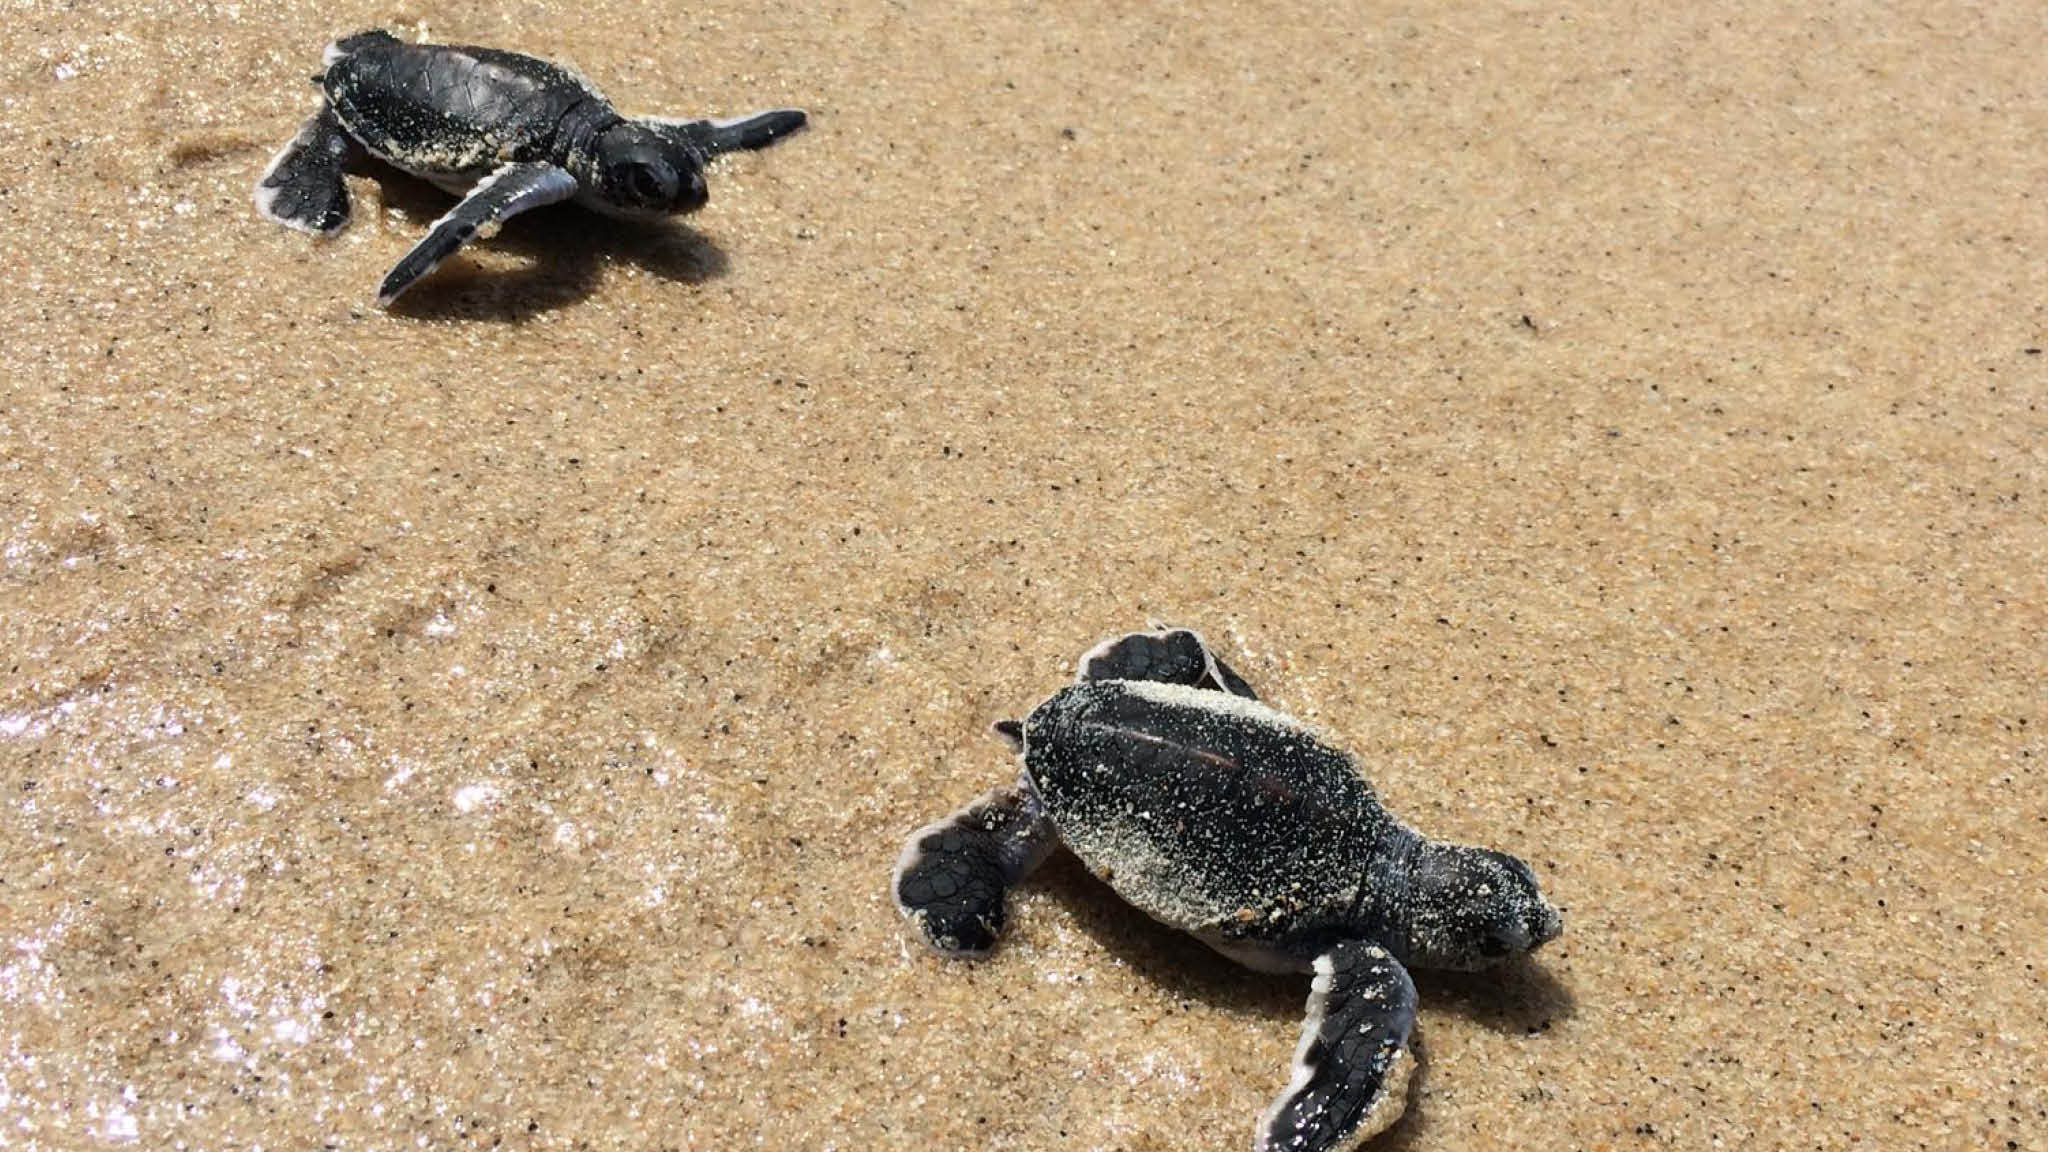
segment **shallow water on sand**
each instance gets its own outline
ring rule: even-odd
[[[1013,771],[986,725],[1029,708],[1097,638],[1157,618],[1202,627],[1259,690],[1359,754],[1389,805],[1426,830],[1527,856],[1569,919],[1538,965],[1497,979],[1422,977],[1421,1073],[1387,1148],[1816,1147],[2036,1148],[2048,1138],[2036,1053],[2048,1039],[2043,756],[2048,251],[2038,5],[1439,9],[1435,6],[686,6],[652,3],[175,5],[17,6],[0,30],[0,377],[0,1144],[18,1147],[1244,1148],[1292,1053],[1306,982],[1250,975],[1133,916],[1068,859],[1028,886],[991,961],[949,965],[915,946],[885,891],[901,836]],[[378,279],[448,201],[392,175],[356,178],[354,227],[319,244],[256,218],[249,186],[311,105],[321,43],[363,25],[537,51],[575,61],[628,109],[717,116],[793,103],[815,115],[807,135],[723,164],[702,215],[653,232],[548,209],[449,263],[387,316],[368,307]]]

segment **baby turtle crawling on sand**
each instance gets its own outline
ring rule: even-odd
[[[1291,1081],[1266,1114],[1257,1137],[1259,1152],[1320,1152],[1353,1148],[1397,1120],[1404,1108],[1417,996],[1404,965],[1473,971],[1531,951],[1561,934],[1561,914],[1542,898],[1529,866],[1503,853],[1427,839],[1386,812],[1351,760],[1293,718],[1267,705],[1190,630],[1135,633],[1103,643],[1081,658],[1077,682],[1056,692],[1021,721],[996,725],[1022,756],[1018,788],[994,792],[910,836],[893,878],[900,908],[943,954],[985,954],[1003,927],[1005,894],[1062,842],[1127,901],[1164,924],[1189,932],[1234,961],[1262,970],[1315,972]]]
[[[592,84],[570,69],[525,55],[485,48],[407,43],[374,29],[338,40],[325,49],[321,108],[274,159],[254,190],[260,213],[287,226],[322,234],[336,233],[348,222],[349,206],[343,171],[361,151],[464,197],[385,277],[376,303],[384,307],[480,232],[530,208],[570,200],[611,216],[640,220],[694,211],[708,200],[703,166],[719,153],[763,147],[805,126],[805,112],[784,108],[730,121],[622,118]]]

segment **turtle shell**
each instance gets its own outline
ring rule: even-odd
[[[335,44],[320,84],[344,128],[375,155],[418,176],[474,180],[506,163],[548,160],[554,151],[558,130],[571,110],[593,101],[604,107],[604,97],[571,70],[530,56],[488,48],[405,43],[384,33],[366,33]]]
[[[1126,900],[1168,926],[1196,933],[1223,950],[1308,959],[1340,939],[1386,935],[1399,902],[1406,857],[1419,838],[1385,810],[1352,761],[1291,716],[1241,696],[1171,684],[1115,680],[1078,683],[1062,690],[1035,709],[1025,723],[1025,771],[1064,843]]]

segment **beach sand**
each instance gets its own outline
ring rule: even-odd
[[[903,835],[1014,772],[988,723],[1029,709],[1098,638],[1158,619],[1201,628],[1264,694],[1356,753],[1388,805],[1424,830],[1529,858],[1568,926],[1530,965],[1492,976],[1418,976],[1423,1001],[1409,1114],[1376,1148],[2048,1148],[2044,743],[2048,623],[2048,24],[2038,3],[1564,5],[519,3],[61,4],[14,4],[0,30],[0,641],[0,1145],[23,1148],[1244,1149],[1294,1050],[1307,980],[1246,973],[1131,912],[1069,858],[1027,884],[991,960],[944,962],[910,935],[886,889]],[[793,103],[813,112],[811,132],[721,165],[701,215],[651,232],[556,208],[520,219],[380,314],[374,285],[448,199],[389,172],[354,179],[354,227],[323,243],[257,218],[250,185],[312,105],[322,43],[365,25],[570,59],[629,111],[722,115]]]

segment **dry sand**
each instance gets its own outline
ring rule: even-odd
[[[0,1147],[51,1148],[1244,1149],[1294,1045],[1305,982],[1250,975],[1133,916],[1069,861],[1029,885],[995,959],[952,965],[916,947],[885,894],[900,836],[1010,773],[987,723],[1029,707],[1100,636],[1156,617],[1204,628],[1262,691],[1354,748],[1393,807],[1427,830],[1524,854],[1569,913],[1565,939],[1506,978],[1422,978],[1421,1075],[1387,1148],[2048,1148],[2044,750],[2048,547],[2048,18],[2040,4],[1179,4],[177,3],[24,3],[0,23],[0,371]],[[368,306],[377,279],[447,201],[395,176],[358,178],[355,227],[323,244],[257,219],[249,186],[315,98],[305,79],[335,32],[429,34],[572,59],[629,109],[722,115],[791,102],[815,113],[808,135],[727,164],[690,227],[647,233],[551,209],[451,264],[387,317]]]

